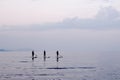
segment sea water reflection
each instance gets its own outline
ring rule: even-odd
[[[45,61],[44,62],[43,55],[43,54],[38,53],[38,58],[37,58],[33,61],[32,62],[31,56],[31,52],[3,52],[5,53],[0,53],[0,80],[119,80],[120,78],[120,70],[119,72],[120,66],[117,61],[118,61],[119,57],[118,55],[114,55],[112,58],[113,55],[109,56],[108,56],[108,54],[103,55],[108,57],[105,58],[99,54],[92,54],[88,56],[87,57],[88,53],[78,53],[80,54],[76,56],[75,54],[68,54],[70,55],[64,53],[64,58],[60,59],[60,61],[58,62],[56,62],[56,58],[54,53],[50,53],[47,55],[51,57]],[[112,59],[113,59],[115,60],[111,60]],[[112,61],[112,63],[110,62]]]

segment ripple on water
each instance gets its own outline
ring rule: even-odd
[[[50,68],[45,68],[48,69],[95,69],[97,67],[52,67]]]

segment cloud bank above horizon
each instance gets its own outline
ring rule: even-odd
[[[108,7],[101,8],[95,16],[96,17],[89,19],[91,18],[87,19],[82,19],[78,17],[70,18],[68,18],[60,22],[49,23],[45,24],[37,24],[21,25],[12,26],[6,25],[0,26],[0,31],[10,31],[8,30],[15,31],[13,30],[19,31],[21,30],[26,31],[39,31],[59,29],[91,29],[100,30],[109,29],[107,30],[112,29],[120,29],[120,12],[113,8],[113,7],[110,6]]]

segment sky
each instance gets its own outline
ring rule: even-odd
[[[24,49],[47,50],[52,51],[56,50],[76,52],[85,51],[113,51],[120,52],[120,4],[119,6],[120,2],[119,0],[0,0],[0,48],[5,49]]]
[[[67,18],[72,18],[76,17],[83,18],[94,18],[95,14],[96,15],[100,8],[102,8],[106,7],[111,6],[120,11],[120,5],[119,7],[120,1],[118,0],[0,0],[0,25],[20,25],[35,24],[39,24],[46,23],[57,22],[61,21]]]

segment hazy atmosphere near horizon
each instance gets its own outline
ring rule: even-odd
[[[3,49],[13,50],[18,49],[28,49],[43,50],[45,49],[51,51],[55,50],[72,51],[77,51],[75,52],[84,51],[111,51],[120,52],[120,0],[0,0],[0,48]]]

